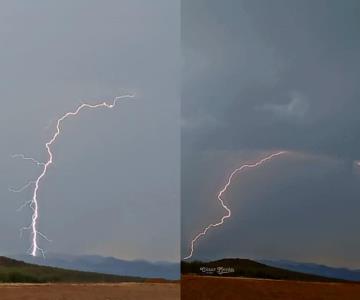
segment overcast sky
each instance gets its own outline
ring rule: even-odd
[[[182,253],[187,255],[190,240],[204,226],[219,219],[225,213],[216,200],[216,194],[225,182],[225,176],[234,168],[280,149],[289,150],[288,154],[271,162],[256,170],[248,171],[236,177],[229,191],[223,196],[234,214],[222,227],[210,231],[208,236],[197,244],[194,258],[207,259],[226,257],[242,257],[286,259],[360,268],[360,240],[356,231],[360,226],[360,173],[355,161],[360,159],[360,87],[359,83],[360,71],[360,3],[356,1],[287,1],[184,0],[182,7],[182,45],[185,64],[183,73],[182,116]]]
[[[136,92],[136,100],[122,102],[113,110],[84,111],[77,119],[68,119],[54,147],[54,162],[41,186],[39,194],[40,217],[39,230],[47,235],[53,242],[40,241],[41,247],[50,252],[77,254],[89,253],[114,256],[126,259],[142,259],[179,261],[180,202],[179,197],[179,121],[180,1],[155,0],[87,1],[0,1],[0,41],[1,45],[0,64],[0,137],[2,141],[0,152],[0,197],[2,206],[0,212],[0,254],[23,254],[30,246],[27,233],[20,239],[18,229],[31,221],[31,210],[15,211],[23,202],[31,197],[31,190],[18,194],[9,193],[8,187],[19,187],[39,174],[40,169],[29,162],[10,158],[11,154],[22,153],[40,160],[47,159],[44,144],[54,132],[54,120],[69,110],[74,110],[82,101],[93,103],[129,92]]]

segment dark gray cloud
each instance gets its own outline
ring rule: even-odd
[[[236,135],[239,147],[245,144],[252,147],[300,147],[310,151],[319,151],[353,158],[358,155],[360,145],[356,138],[359,107],[357,77],[359,66],[358,54],[359,42],[356,36],[359,25],[357,4],[317,1],[315,6],[309,2],[284,2],[266,3],[255,1],[226,2],[222,5],[211,1],[200,6],[201,12],[185,1],[183,8],[183,31],[184,51],[187,62],[185,68],[185,85],[183,111],[184,123],[200,118],[204,115],[223,125],[216,130],[207,130],[205,125],[198,129],[200,133],[210,135],[205,139],[210,143],[222,135],[223,143],[216,142],[206,147],[224,148],[235,143],[230,129],[236,128]],[[301,110],[294,113],[296,118],[285,118],[280,108],[292,103],[296,105],[292,108]],[[276,136],[265,144],[264,137],[270,131]],[[274,109],[259,110],[258,107],[279,107],[274,115]],[[301,95],[304,100],[293,101],[294,94]],[[317,139],[320,134],[327,137],[325,141]],[[347,122],[341,122],[346,116]]]
[[[360,225],[354,212],[359,210],[358,176],[352,162],[360,157],[360,140],[358,134],[360,126],[360,90],[358,82],[360,68],[358,29],[360,25],[360,4],[356,1],[247,1],[184,1],[182,8],[182,30],[183,50],[185,58],[182,109],[182,142],[183,254],[190,238],[199,227],[220,216],[222,212],[216,202],[216,193],[231,168],[275,149],[286,149],[294,152],[282,163],[271,163],[271,176],[267,167],[258,171],[252,181],[235,188],[226,198],[234,205],[234,217],[224,228],[214,232],[199,244],[199,257],[215,257],[241,255],[311,260],[360,267],[360,258],[357,254],[360,248],[355,229]],[[300,153],[305,153],[318,159],[301,159]],[[257,189],[266,189],[267,193],[256,194]]]
[[[62,134],[54,147],[55,164],[50,170],[39,195],[40,209],[40,230],[54,241],[49,244],[42,241],[42,246],[48,251],[64,253],[94,253],[132,259],[138,258],[156,260],[178,260],[179,254],[179,94],[180,26],[179,1],[110,0],[105,3],[97,1],[37,1],[30,3],[26,1],[2,1],[0,7],[0,40],[2,47],[0,58],[0,96],[1,100],[0,137],[3,142],[0,151],[1,178],[0,183],[1,206],[0,219],[0,254],[25,252],[29,245],[27,237],[19,238],[18,229],[30,222],[30,211],[15,212],[18,206],[30,197],[30,193],[14,194],[8,192],[8,186],[19,186],[39,173],[36,168],[27,162],[9,159],[11,154],[20,152],[41,160],[46,158],[44,143],[53,132],[54,120],[65,112],[73,109],[83,101],[93,102],[130,92],[136,92],[136,101],[122,103],[112,111],[85,112],[77,119],[68,120],[64,125]]]

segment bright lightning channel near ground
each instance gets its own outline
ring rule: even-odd
[[[9,189],[13,192],[21,192],[33,185],[33,191],[31,200],[25,202],[20,208],[20,209],[26,206],[29,206],[33,212],[30,225],[21,229],[21,233],[24,230],[31,230],[31,245],[28,251],[32,256],[36,256],[40,252],[44,257],[44,250],[39,247],[39,241],[38,243],[39,236],[49,241],[50,241],[47,237],[38,230],[39,211],[38,194],[42,180],[46,176],[48,169],[53,162],[53,158],[52,145],[54,144],[61,132],[61,125],[67,118],[78,115],[82,110],[87,109],[107,108],[110,109],[114,108],[118,101],[136,97],[132,94],[115,97],[110,104],[105,101],[95,104],[82,103],[75,111],[68,112],[61,117],[56,122],[56,129],[54,134],[49,141],[44,144],[48,155],[48,160],[45,162],[41,162],[21,154],[16,154],[11,157],[15,158],[19,158],[33,162],[42,169],[40,175],[34,180],[29,181],[26,185],[18,189]]]

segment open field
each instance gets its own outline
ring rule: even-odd
[[[254,279],[248,278],[214,277],[185,275],[182,278],[181,289],[182,299],[187,300],[237,299],[246,300],[311,300],[356,300],[360,299],[360,283],[349,283],[311,282],[284,280]]]
[[[103,284],[0,284],[0,299],[3,300],[86,300],[136,300],[140,299],[145,300],[176,300],[180,299],[180,285],[177,283],[117,283],[113,284],[109,283]]]

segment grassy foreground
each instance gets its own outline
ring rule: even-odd
[[[360,283],[338,282],[319,282],[286,280],[258,279],[239,277],[215,277],[191,275],[183,275],[181,285],[181,300],[214,300],[225,299],[258,300],[358,300],[360,293]]]

